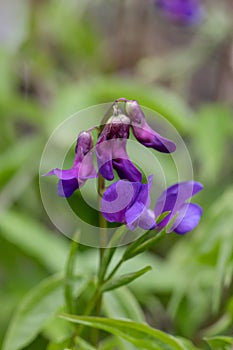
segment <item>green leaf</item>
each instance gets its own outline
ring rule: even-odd
[[[54,275],[44,280],[27,294],[21,302],[13,317],[4,339],[3,350],[16,350],[21,349],[30,343],[42,330],[47,322],[49,322],[64,303],[64,278],[60,276]],[[77,283],[80,289],[82,289],[84,281],[82,278],[78,278]]]
[[[112,290],[118,288],[122,286],[130,283],[150,270],[151,270],[151,266],[147,266],[143,268],[142,269],[135,272],[130,273],[122,275],[122,276],[114,278],[108,281],[103,285],[102,290],[104,292]]]
[[[205,338],[205,340],[209,345],[212,350],[232,350],[233,340],[233,338],[232,337],[222,336],[215,336],[217,337]]]
[[[47,321],[54,315],[64,302],[63,289],[63,277],[59,276],[53,276],[44,280],[27,294],[21,302],[18,309],[14,315],[5,337],[3,345],[3,350],[14,350],[21,349],[30,343],[42,329],[46,321]]]
[[[204,179],[208,181],[208,183],[215,181],[222,170],[222,165],[226,166],[225,160],[227,160],[227,139],[231,136],[230,130],[232,130],[233,125],[231,111],[225,106],[217,104],[210,104],[202,107],[196,119],[196,128],[194,128],[193,143],[198,160],[200,164],[201,173]],[[208,138],[206,132],[208,129]]]
[[[144,322],[144,315],[139,304],[137,300],[131,292],[127,287],[123,287],[115,290],[110,293],[106,293],[103,298],[104,306],[105,311],[108,317],[116,318],[120,317],[130,319],[134,321],[140,322]]]
[[[6,213],[2,213],[0,221],[0,233],[4,238],[17,246],[25,252],[34,257],[45,267],[52,272],[57,272],[63,269],[69,250],[69,245],[62,237],[56,236],[44,226],[32,218],[24,214],[14,211],[10,211]],[[51,254],[54,250],[57,254]]]
[[[148,234],[147,233],[142,236],[136,241],[131,244],[125,252],[123,256],[123,259],[126,260],[130,259],[154,246],[156,242],[160,240],[166,233],[166,231],[164,230],[158,233],[154,234],[156,233],[153,231]]]
[[[111,291],[111,293],[104,293],[103,303],[105,315],[111,318],[123,318],[138,322],[144,322],[145,320],[143,312],[137,300],[131,292],[126,286],[121,287],[121,288]],[[119,343],[117,348],[124,350],[132,350],[139,349],[134,345],[123,339],[119,337],[115,337]],[[110,350],[114,348],[114,346],[108,348]]]
[[[97,348],[93,346],[89,343],[81,338],[80,339],[79,337],[75,339],[75,344],[78,345],[78,349],[85,350],[97,350]]]
[[[61,317],[71,322],[76,323],[103,330],[117,336],[119,336],[128,341],[143,349],[154,350],[160,350],[164,349],[169,350],[183,350],[185,349],[178,340],[174,337],[159,330],[152,328],[146,324],[137,323],[127,320],[123,320],[97,317],[79,316],[70,315],[66,314],[62,314]]]

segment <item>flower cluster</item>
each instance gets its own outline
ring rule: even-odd
[[[115,178],[114,169],[118,175],[120,179],[108,187],[103,194],[101,205],[101,213],[107,221],[126,224],[131,231],[138,227],[145,230],[162,229],[166,226],[169,233],[173,231],[179,234],[184,234],[196,227],[202,214],[201,206],[187,202],[191,197],[200,191],[203,187],[199,182],[188,181],[175,184],[164,191],[157,200],[154,210],[150,210],[150,190],[152,185],[153,175],[149,176],[147,183],[142,183],[142,174],[129,158],[126,147],[131,130],[137,141],[144,145],[164,153],[170,153],[176,151],[176,145],[170,140],[162,136],[150,127],[137,101],[132,101],[120,99],[113,104],[113,114],[102,128],[98,128],[99,133],[95,148],[90,130],[79,133],[75,150],[75,158],[72,168],[67,170],[54,169],[44,176],[56,175],[59,179],[58,186],[58,195],[66,197],[71,196],[74,191],[82,187],[87,179],[101,176],[107,180],[111,181]],[[118,102],[123,100],[125,104],[125,112],[120,108]],[[93,159],[95,153],[99,173],[95,169]]]

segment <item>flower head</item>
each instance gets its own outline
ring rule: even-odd
[[[88,178],[93,178],[97,177],[97,174],[93,164],[92,154],[91,150],[93,146],[93,142],[91,134],[88,132],[81,132],[78,137],[76,146],[75,151],[75,157],[73,165],[71,169],[64,170],[56,168],[52,170],[43,176],[48,176],[55,175],[59,178],[58,187],[58,195],[65,197],[70,197],[76,189],[82,187]]]
[[[168,212],[167,216],[163,220],[157,224],[157,228],[162,229],[167,225],[172,222],[172,226],[168,229],[168,233],[173,231],[179,234],[184,234],[190,231],[195,228],[198,224],[200,220],[202,213],[202,209],[199,205],[191,203],[187,203],[187,200],[197,193],[203,189],[203,185],[201,183],[193,181],[188,181],[184,182],[178,183],[168,188],[161,194],[156,203],[154,211],[155,217],[159,217],[162,214]]]
[[[113,169],[115,169],[121,179],[126,179],[130,181],[141,181],[142,176],[141,173],[134,165],[130,160],[126,151],[126,143],[129,136],[130,123],[130,119],[126,116],[122,114],[118,114],[111,117],[106,125],[103,130],[97,142],[96,147],[96,154],[99,171],[102,176],[108,180],[113,180],[114,176]]]
[[[154,2],[156,7],[160,10],[160,12],[170,20],[184,24],[191,24],[199,22],[202,16],[202,10],[201,6],[200,1],[196,0],[155,0]]]
[[[173,142],[168,139],[163,137],[158,133],[153,130],[148,124],[144,115],[137,101],[127,101],[126,104],[126,110],[127,114],[130,118],[134,136],[141,143],[145,146],[153,148],[161,152],[168,153],[174,152],[176,150],[176,146]]]
[[[150,203],[150,190],[152,183],[152,176],[149,176],[147,185],[139,182],[118,181],[109,187],[103,195],[101,211],[106,220],[110,222],[118,222],[125,223],[131,231],[138,227],[148,230],[154,229],[161,230],[170,223],[172,226],[168,229],[168,233],[173,231],[179,234],[184,234],[195,228],[199,222],[203,211],[199,205],[191,203],[187,203],[187,200],[201,190],[203,187],[200,183],[192,181],[178,183],[165,190],[157,200],[154,211],[149,209]],[[160,217],[165,213],[165,217],[160,221],[156,222],[156,218]]]

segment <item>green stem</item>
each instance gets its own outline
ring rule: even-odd
[[[113,269],[109,275],[107,277],[104,282],[106,282],[110,280],[114,275],[120,267],[125,260],[121,259],[122,260],[119,260],[117,264]]]
[[[104,273],[100,272],[106,270],[103,266],[105,262],[104,255],[105,251],[105,247],[107,243],[106,240],[106,233],[107,223],[105,219],[102,215],[100,209],[99,212],[99,217],[100,237],[99,262],[98,279],[96,291],[96,293],[92,299],[94,304],[96,303],[95,314],[97,316],[99,316],[101,312],[102,300],[102,295],[101,288],[103,281],[104,277]],[[103,177],[99,174],[98,179],[98,192],[100,196],[99,202],[101,199],[105,190],[105,181]],[[97,345],[98,341],[99,331],[98,329],[93,329],[92,336],[92,338],[93,344]],[[101,204],[102,203],[99,203],[99,209]]]
[[[71,246],[70,252],[68,258],[66,265],[65,272],[65,292],[64,290],[66,304],[66,308],[68,313],[74,313],[74,309],[72,293],[72,288],[74,273],[74,267],[76,254],[78,246],[77,238],[78,237],[74,236]]]

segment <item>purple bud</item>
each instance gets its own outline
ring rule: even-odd
[[[153,130],[148,124],[144,115],[137,101],[133,100],[126,103],[126,110],[127,114],[130,118],[134,136],[142,144],[147,147],[153,148],[161,152],[167,153],[171,153],[176,150],[176,146],[173,142],[168,139],[163,137],[158,133]]]
[[[76,189],[78,189],[83,186],[88,178],[93,178],[98,177],[94,167],[93,162],[92,154],[93,140],[91,134],[88,132],[81,132],[78,137],[76,146],[75,151],[75,157],[73,165],[71,169],[64,170],[56,168],[52,170],[44,176],[56,175],[59,179],[58,186],[58,196],[70,197]]]

